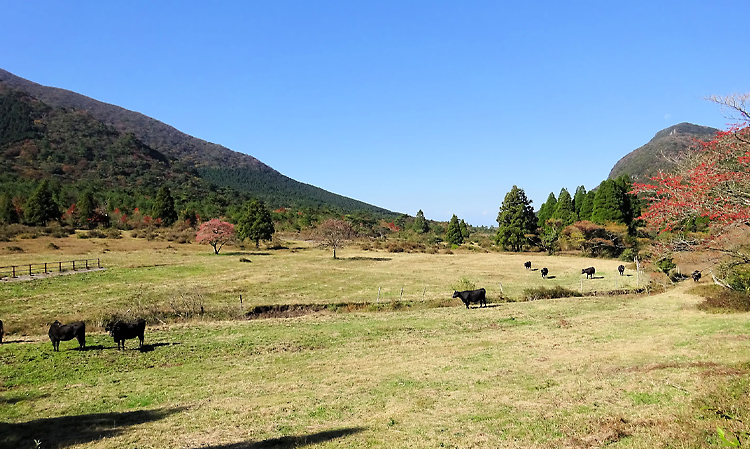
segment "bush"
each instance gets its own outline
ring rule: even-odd
[[[122,237],[122,233],[119,229],[115,228],[111,228],[106,231],[106,238],[111,239],[121,239]]]
[[[655,263],[655,264],[663,273],[668,275],[671,270],[677,267],[674,263],[672,258],[670,257],[665,257]]]
[[[703,297],[704,301],[697,305],[698,309],[708,312],[717,313],[730,313],[737,312],[741,313],[750,312],[750,295],[743,291],[736,291],[721,287],[716,285],[697,286],[693,291]]]
[[[638,255],[638,251],[632,248],[626,248],[620,256],[619,259],[622,261],[633,262],[635,257]]]
[[[6,249],[10,252],[24,252],[24,251],[21,247],[15,246],[8,246]]]
[[[476,284],[467,277],[462,277],[452,286],[455,291],[459,291],[474,290],[476,289]]]
[[[51,242],[46,246],[50,249],[55,250],[59,250],[60,248],[59,246],[52,242]]]
[[[573,297],[582,297],[582,293],[559,286],[553,287],[538,287],[525,289],[523,293],[523,301],[531,301],[541,299],[551,299]]]

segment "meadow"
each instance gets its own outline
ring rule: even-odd
[[[0,349],[0,448],[45,448],[126,448],[399,447],[718,447],[721,442],[717,428],[745,439],[750,421],[749,314],[708,314],[695,308],[700,301],[687,284],[637,295],[602,295],[616,287],[635,287],[636,275],[617,276],[617,260],[463,251],[452,254],[393,253],[360,250],[355,246],[340,251],[338,260],[304,242],[285,241],[281,250],[226,247],[218,257],[208,246],[131,239],[32,239],[0,244],[0,265],[99,257],[105,270],[0,284],[0,317],[9,333]],[[131,339],[122,352],[100,326],[114,313],[123,316],[150,316],[143,350]],[[74,341],[63,342],[59,353],[53,352],[45,331],[53,320],[87,320],[87,350],[79,351]],[[598,296],[510,303],[528,287],[557,286],[581,290]],[[321,312],[279,318],[244,319],[257,306],[312,304],[330,306]],[[455,287],[468,282],[487,289],[489,307],[468,310],[450,295]],[[522,267],[530,259],[534,268],[549,267],[550,280]],[[597,278],[581,281],[580,269],[592,265],[597,268]],[[21,247],[10,253],[1,245]]]

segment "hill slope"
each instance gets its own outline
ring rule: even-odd
[[[675,165],[670,159],[696,146],[695,139],[705,141],[711,139],[718,130],[713,128],[687,123],[682,123],[659,131],[648,143],[626,155],[615,164],[609,175],[609,179],[613,179],[623,174],[628,174],[635,180],[642,180],[655,175],[660,171],[670,171]]]
[[[123,135],[131,134],[142,145],[153,151],[166,161],[170,161],[196,173],[200,177],[218,186],[231,188],[261,198],[271,206],[302,207],[329,207],[346,211],[364,211],[382,215],[394,215],[391,211],[323,190],[317,187],[296,181],[280,173],[252,156],[233,151],[225,147],[187,135],[168,125],[139,113],[93,99],[67,90],[39,85],[0,69],[0,86],[4,85],[6,91],[20,91],[35,101],[43,103],[53,111],[61,108],[85,111],[89,116]],[[70,146],[62,145],[56,151],[68,152]]]

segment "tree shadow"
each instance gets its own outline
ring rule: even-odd
[[[276,438],[255,442],[243,442],[220,445],[208,446],[204,449],[286,449],[297,448],[315,444],[322,443],[364,431],[367,428],[361,427],[354,427],[334,430],[324,431],[308,435],[299,435]]]
[[[5,404],[12,405],[23,401],[27,401],[40,399],[47,398],[52,395],[48,393],[43,394],[35,395],[28,396],[24,395],[25,396],[18,396],[6,398],[0,398],[0,404]]]
[[[124,432],[128,427],[162,419],[182,411],[184,407],[153,410],[143,410],[119,413],[111,413],[93,414],[40,419],[19,423],[12,423],[0,422],[0,448],[27,448],[34,447],[34,440],[40,440],[45,448],[63,448],[74,445],[84,444],[102,439],[116,436]]]
[[[356,257],[343,258],[339,258],[343,260],[362,261],[362,260],[369,261],[388,261],[392,260],[391,258],[383,257],[374,257],[354,256]]]
[[[69,350],[76,350],[89,351],[102,350],[106,348],[102,345],[87,345],[84,349],[78,348],[72,348]]]

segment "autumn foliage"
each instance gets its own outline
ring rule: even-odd
[[[202,223],[196,235],[196,242],[201,243],[208,243],[214,248],[215,254],[218,254],[223,245],[233,240],[235,236],[235,232],[233,224],[216,219],[212,219],[212,220]]]

